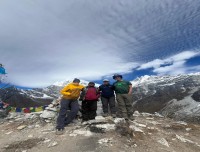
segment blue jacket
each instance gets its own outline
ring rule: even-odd
[[[2,67],[0,67],[0,74],[6,74],[5,69]]]
[[[101,96],[107,98],[113,97],[114,95],[114,86],[109,84],[110,85],[102,85],[99,87],[99,91],[101,91]]]

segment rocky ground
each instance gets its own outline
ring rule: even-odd
[[[135,120],[126,122],[124,119],[118,118],[114,119],[109,117],[105,118],[97,115],[96,120],[83,123],[79,120],[77,120],[72,124],[65,128],[65,133],[62,135],[55,135],[55,120],[44,120],[39,117],[40,113],[22,114],[8,117],[7,119],[1,122],[0,129],[0,151],[5,152],[61,152],[65,151],[86,152],[96,151],[97,152],[105,151],[110,152],[114,151],[125,152],[168,152],[166,151],[175,152],[196,152],[200,151],[200,142],[199,138],[200,134],[200,125],[188,124],[184,122],[176,122],[170,119],[165,118],[158,114],[140,113],[134,112]]]

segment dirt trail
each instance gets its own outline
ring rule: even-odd
[[[64,135],[59,136],[55,135],[55,123],[42,123],[40,120],[33,123],[24,121],[23,122],[7,121],[0,125],[0,151],[5,152],[62,152],[66,151],[85,152],[104,152],[102,151],[111,152],[117,151],[122,152],[148,152],[146,151],[153,152],[196,152],[200,151],[200,142],[199,138],[200,134],[200,126],[192,124],[188,124],[183,122],[176,122],[170,119],[164,118],[158,115],[153,115],[145,113],[141,114],[137,113],[135,115],[135,121],[127,122],[122,119],[113,119],[109,118],[105,119],[102,117],[98,117],[97,120],[82,124],[78,121],[70,126],[66,127]]]

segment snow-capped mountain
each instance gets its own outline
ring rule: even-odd
[[[160,112],[168,117],[175,118],[180,120],[184,119],[185,120],[199,122],[200,110],[200,73],[196,73],[192,74],[189,74],[173,76],[143,76],[132,81],[133,87],[133,94],[135,103],[134,104],[134,109],[140,111],[153,113],[154,112]]]
[[[56,82],[53,84],[47,87],[43,88],[25,89],[19,89],[15,87],[11,87],[1,90],[0,89],[0,94],[1,100],[8,103],[12,106],[17,107],[24,107],[39,106],[46,105],[50,104],[53,100],[58,98],[60,95],[60,90],[66,85],[72,82],[74,80],[66,80],[68,81],[64,81]],[[88,85],[89,82],[87,81],[81,80],[81,84],[85,86]],[[96,86],[99,86],[97,83]]]
[[[180,120],[186,120],[195,122],[199,122],[200,114],[200,73],[195,73],[193,74],[189,74],[173,76],[143,76],[132,81],[133,87],[134,110],[137,110],[141,112],[148,112],[150,113],[159,112],[166,116]],[[28,90],[13,88],[14,87],[8,88],[4,91],[0,91],[1,98],[12,106],[25,107],[33,106],[44,105],[51,103],[52,101],[60,96],[60,90],[66,85],[72,82],[72,80],[57,82],[47,87],[43,88],[39,88]],[[85,86],[88,84],[88,81],[81,80],[81,84]]]
[[[19,89],[15,87],[10,87],[8,88],[2,89],[0,90],[0,94],[1,100],[9,104],[14,107],[20,107],[18,108],[27,107],[41,106],[50,104],[52,101],[54,99],[46,94],[40,92],[36,90],[29,90]]]
[[[56,98],[58,98],[60,95],[60,90],[65,86],[68,84],[73,82],[73,80],[67,80],[65,81],[60,81],[56,82],[49,86],[45,88],[39,88],[41,89],[37,88],[39,89],[34,89],[32,90],[37,90],[37,91],[48,95],[49,96]],[[87,86],[89,82],[84,80],[81,80],[80,84],[86,86]],[[100,85],[98,84],[94,84],[98,87]]]

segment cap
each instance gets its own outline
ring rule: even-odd
[[[109,82],[109,80],[108,79],[104,79],[103,82]]]

